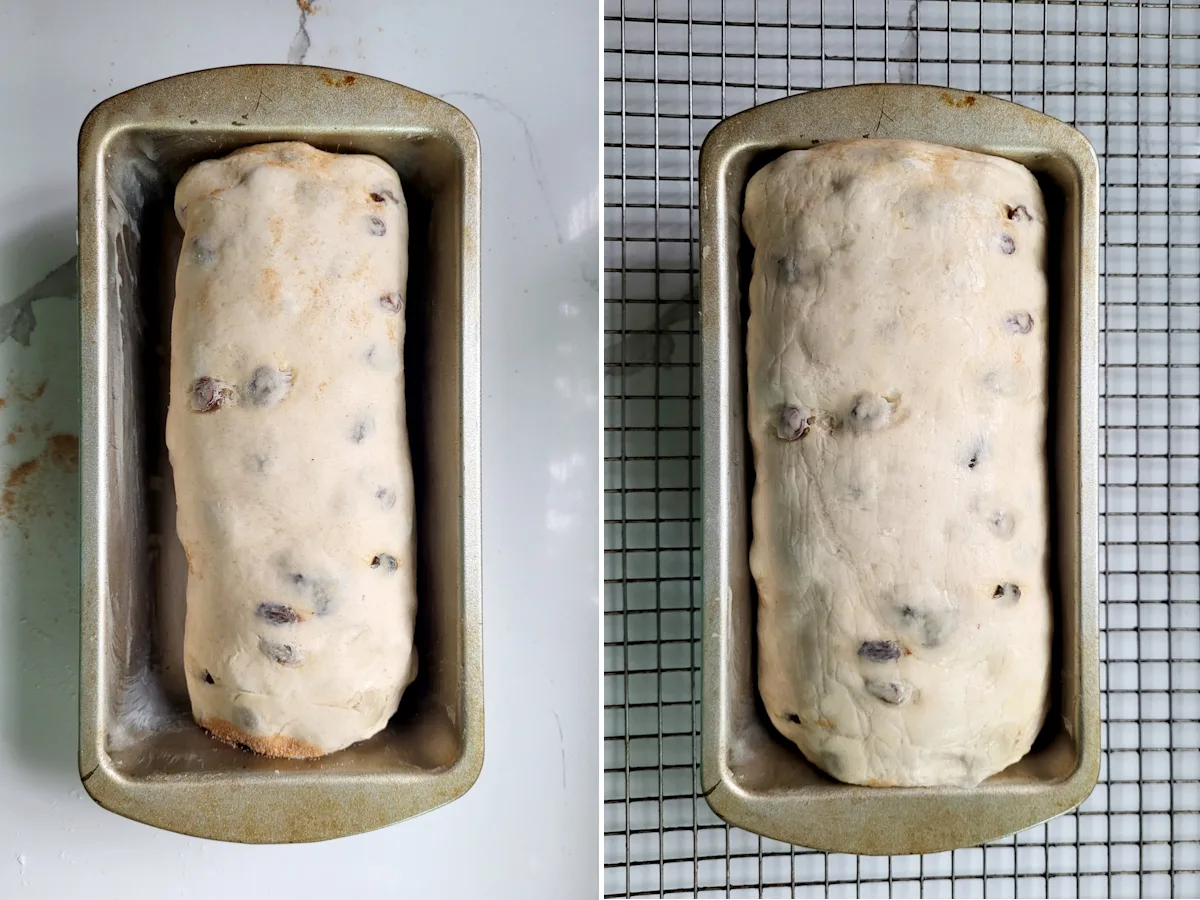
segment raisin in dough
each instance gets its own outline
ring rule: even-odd
[[[415,674],[413,632],[415,608],[413,490],[403,391],[404,290],[407,273],[407,212],[398,177],[388,165],[371,156],[330,154],[296,142],[256,146],[193,167],[178,185],[174,206],[185,235],[176,281],[167,436],[178,502],[177,529],[188,559],[185,667],[194,718],[217,737],[275,756],[312,757],[338,750],[382,730]]]
[[[773,725],[818,766],[841,781],[872,785],[974,785],[1025,756],[1046,714],[1052,621],[1047,571],[1047,473],[1044,460],[1047,350],[1046,215],[1038,185],[1028,170],[1007,160],[916,142],[864,140],[786,153],[753,176],[748,186],[743,223],[755,250],[747,341],[749,422],[755,461],[751,566],[759,590],[759,689]]]

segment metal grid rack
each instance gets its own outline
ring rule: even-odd
[[[932,897],[1199,896],[1200,892],[1200,149],[1200,3],[1040,0],[605,0],[605,716],[604,889],[607,896]],[[1103,759],[1100,785],[1076,811],[987,846],[919,857],[874,858],[822,853],[757,837],[717,819],[699,793],[700,525],[697,186],[698,149],[714,123],[752,105],[818,87],[876,81],[931,83],[999,95],[1071,122],[1091,140],[1099,156],[1102,181],[1100,466]]]

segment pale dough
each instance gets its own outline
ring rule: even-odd
[[[297,142],[254,146],[190,168],[175,191],[175,212],[185,233],[178,270],[172,328],[171,396],[166,429],[178,504],[177,529],[188,559],[185,667],[194,718],[215,736],[271,755],[305,757],[331,753],[383,729],[416,671],[413,635],[415,609],[413,484],[406,426],[402,364],[408,229],[404,196],[395,170],[374,156],[331,154]]]
[[[816,765],[841,781],[872,785],[973,785],[1024,757],[1040,729],[1047,707],[1052,621],[1048,575],[1046,210],[1037,182],[1026,168],[1004,159],[915,142],[861,140],[786,153],[754,175],[747,188],[743,225],[755,249],[748,329],[748,420],[755,465],[751,567],[758,589],[759,690],[772,723]]]

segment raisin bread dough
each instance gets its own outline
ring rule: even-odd
[[[194,718],[218,738],[275,756],[312,757],[336,751],[382,730],[415,674],[413,635],[415,607],[413,486],[406,429],[402,366],[407,248],[407,209],[396,171],[374,156],[329,154],[298,142],[255,146],[192,167],[177,187],[174,210],[185,234],[178,270],[172,328],[171,395],[166,431],[177,495],[177,529],[188,559],[185,667]]]
[[[755,174],[748,185],[743,223],[755,250],[747,341],[749,422],[755,461],[751,566],[759,591],[759,688],[771,722],[815,764],[841,781],[872,785],[974,785],[1025,756],[1043,721],[1047,703],[1052,618],[1047,566],[1047,348],[1046,215],[1039,187],[1028,170],[1008,160],[917,142],[862,140],[786,153]]]

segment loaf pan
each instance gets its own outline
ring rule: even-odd
[[[703,145],[700,162],[704,495],[703,552],[704,603],[702,785],[710,806],[727,822],[768,837],[823,850],[861,854],[915,854],[975,845],[1036,824],[1077,805],[1087,797],[1097,780],[1100,754],[1097,606],[1097,319],[1098,172],[1094,152],[1082,134],[1053,118],[1006,101],[942,88],[910,85],[865,85],[819,91],[776,101],[736,115],[715,127]],[[914,139],[1005,157],[1027,166],[1040,181],[1049,211],[1051,339],[1049,454],[1052,505],[1051,548],[1056,637],[1051,713],[1029,756],[975,788],[874,788],[838,783],[817,770],[770,725],[757,693],[756,594],[748,559],[753,462],[745,421],[745,326],[752,251],[740,225],[745,188],[750,175],[783,152],[837,140],[868,137]]]
[[[373,77],[317,67],[254,65],[200,71],[152,83],[108,99],[91,112],[82,126],[79,148],[79,248],[82,342],[82,620],[79,766],[90,796],[113,812],[162,828],[208,838],[257,843],[313,841],[364,832],[425,812],[463,795],[476,780],[484,757],[480,584],[479,146],[476,132],[462,112],[435,98]],[[181,666],[186,561],[176,535],[172,476],[164,440],[174,273],[183,234],[172,214],[173,189],[190,165],[257,142],[302,140],[327,151],[375,153],[397,169],[408,199],[411,237],[405,354],[408,418],[416,491],[419,674],[387,728],[372,739],[316,761],[271,759],[219,743],[193,723]]]

